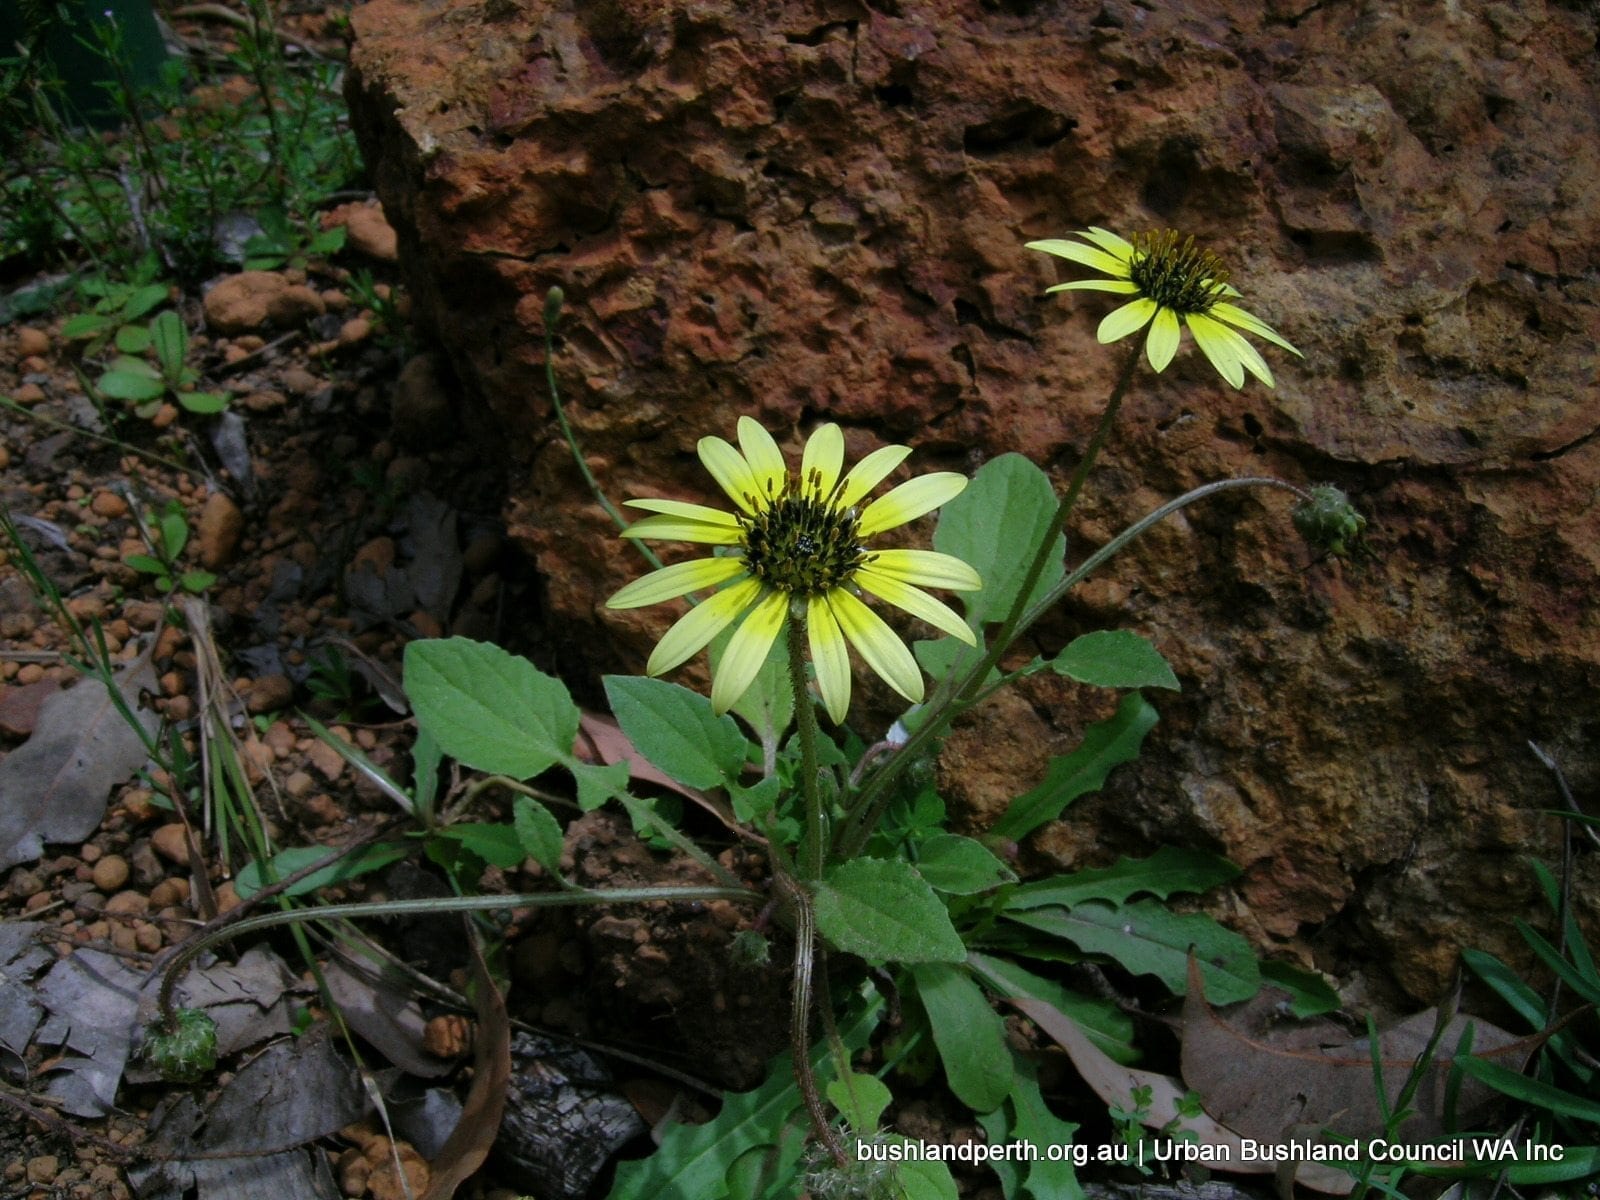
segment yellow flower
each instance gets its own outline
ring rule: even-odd
[[[1106,316],[1098,328],[1098,341],[1108,345],[1150,325],[1145,345],[1148,361],[1158,373],[1167,367],[1180,345],[1180,318],[1212,365],[1233,387],[1242,387],[1246,370],[1270,387],[1274,382],[1270,369],[1253,346],[1237,330],[1250,332],[1299,356],[1300,352],[1263,321],[1229,301],[1241,294],[1228,283],[1228,273],[1212,253],[1195,248],[1193,237],[1181,241],[1173,230],[1136,235],[1131,242],[1105,229],[1093,227],[1074,235],[1084,242],[1056,239],[1029,242],[1026,247],[1062,257],[1104,273],[1112,278],[1070,281],[1053,286],[1047,292],[1085,289],[1135,297]]]
[[[727,585],[679,619],[659,642],[646,665],[650,675],[664,674],[700,651],[723,629],[738,623],[713,681],[712,706],[724,713],[745,693],[789,619],[804,619],[822,701],[835,723],[843,720],[849,704],[851,680],[847,643],[907,701],[921,702],[924,692],[921,671],[900,637],[858,597],[865,591],[972,645],[972,631],[955,612],[921,589],[979,590],[980,578],[968,564],[947,554],[913,549],[868,550],[864,541],[934,510],[961,493],[968,480],[953,472],[928,474],[902,483],[858,511],[857,506],[911,451],[905,446],[887,446],[874,451],[841,477],[845,441],[837,425],[821,425],[805,443],[799,475],[791,473],[776,442],[758,422],[744,416],[738,423],[739,450],[720,437],[703,437],[697,447],[702,462],[736,507],[736,513],[668,499],[638,499],[627,504],[654,514],[630,526],[622,536],[730,547],[732,553],[666,566],[624,587],[607,601],[608,607],[622,609],[657,604],[701,589]]]

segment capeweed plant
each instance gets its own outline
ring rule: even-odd
[[[1179,687],[1156,646],[1129,630],[1089,632],[1051,654],[1015,662],[1017,640],[1071,590],[1157,522],[1212,495],[1240,488],[1282,489],[1323,512],[1300,527],[1325,550],[1348,550],[1361,524],[1343,497],[1261,477],[1208,483],[1157,508],[1070,567],[1063,533],[1142,357],[1158,372],[1172,362],[1185,328],[1230,384],[1273,378],[1245,332],[1292,351],[1282,336],[1241,308],[1216,258],[1167,232],[1129,240],[1095,229],[1033,246],[1107,275],[1054,288],[1110,291],[1126,302],[1099,326],[1102,343],[1150,331],[1126,358],[1092,439],[1063,491],[1022,455],[1002,453],[969,478],[941,471],[879,490],[910,449],[886,445],[846,469],[842,432],[826,423],[811,432],[794,464],[770,432],[747,416],[737,423],[737,445],[710,434],[698,454],[729,508],[643,497],[625,503],[645,516],[629,525],[587,468],[549,372],[554,413],[595,496],[654,568],[609,599],[615,609],[691,601],[654,649],[645,676],[607,676],[604,689],[616,720],[640,756],[682,787],[724,793],[735,820],[768,857],[762,890],[737,877],[675,826],[667,805],[634,793],[628,763],[587,763],[575,751],[580,714],[563,683],[500,648],[459,638],[414,642],[406,649],[404,681],[431,764],[443,755],[517,795],[511,828],[460,834],[462,850],[484,862],[535,859],[552,875],[552,891],[414,903],[437,910],[720,897],[767,909],[793,945],[791,1052],[756,1091],[729,1097],[710,1125],[668,1132],[655,1156],[619,1167],[613,1200],[671,1192],[695,1197],[791,1195],[800,1173],[812,1195],[954,1197],[945,1164],[898,1161],[887,1171],[863,1165],[899,1138],[878,1128],[893,1093],[850,1061],[883,1021],[885,978],[900,998],[901,1024],[883,1053],[909,1071],[940,1069],[952,1092],[977,1115],[990,1140],[1069,1144],[1077,1128],[1049,1112],[1029,1061],[1011,1050],[995,998],[1033,998],[1070,1015],[1113,1060],[1134,1058],[1131,1022],[1114,1004],[1063,983],[1052,963],[1109,960],[1182,994],[1191,946],[1202,962],[1207,994],[1220,1004],[1253,996],[1266,978],[1291,990],[1297,1012],[1324,1011],[1337,1002],[1321,979],[1258,960],[1245,940],[1203,915],[1172,912],[1165,901],[1229,881],[1238,869],[1214,854],[1165,848],[1148,858],[1023,884],[996,847],[1025,838],[1134,757],[1158,717],[1144,690]],[[1046,672],[1122,693],[1114,715],[1089,727],[1077,749],[1052,761],[1043,782],[1016,797],[984,840],[950,833],[934,767],[950,725],[1001,687]],[[618,803],[642,834],[694,858],[715,882],[699,888],[584,889],[560,875],[561,826],[531,782],[554,768],[568,776],[581,811]],[[855,654],[911,706],[884,738],[866,744],[846,726]],[[825,1019],[825,1045],[812,1046],[813,982],[828,955],[847,955],[874,967]],[[1036,1161],[1002,1174],[1008,1195],[1072,1187],[1070,1164]],[[877,538],[937,510],[932,550],[880,546]],[[705,650],[712,660],[711,696],[657,678]],[[894,605],[937,633],[908,647],[871,603]],[[645,542],[697,544],[705,556],[666,565]],[[803,1111],[818,1147],[808,1161],[788,1126]],[[553,288],[546,304],[547,369],[563,297]],[[338,916],[394,911],[395,904],[325,908]],[[745,934],[740,953],[760,955],[761,934]],[[289,918],[247,920],[230,933]],[[960,612],[928,589],[955,594]],[[185,948],[185,962],[214,939]]]

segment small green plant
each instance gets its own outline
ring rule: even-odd
[[[292,223],[287,213],[279,207],[268,207],[256,214],[262,232],[248,239],[244,244],[245,268],[252,270],[272,270],[287,266],[304,269],[311,259],[330,256],[342,249],[348,232],[344,226],[336,226],[326,230],[304,227]]]
[[[168,396],[186,411],[211,416],[226,409],[230,396],[224,391],[198,391],[199,372],[188,364],[189,337],[181,318],[171,310],[160,313],[145,326],[125,325],[118,329],[114,340],[119,353],[97,379],[96,386],[101,395],[133,404],[135,414],[145,419],[153,416]],[[148,354],[154,359],[137,356]]]
[[[124,561],[126,565],[151,578],[155,586],[164,593],[173,591],[175,586],[192,594],[202,593],[216,582],[215,574],[204,570],[183,568],[180,559],[191,537],[183,506],[178,500],[171,500],[159,512],[147,513],[140,523],[140,533],[150,552],[127,555]]]
[[[88,277],[78,283],[78,292],[91,306],[89,311],[76,314],[63,322],[62,335],[70,339],[89,339],[91,352],[109,336],[145,316],[169,299],[170,287],[159,280],[160,266],[153,256],[147,256],[131,269],[126,279],[114,280],[100,274]]]

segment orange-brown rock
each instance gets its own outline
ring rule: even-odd
[[[1119,0],[791,0],[637,3],[372,0],[353,15],[352,115],[424,319],[481,405],[523,483],[508,504],[514,533],[547,574],[550,611],[603,669],[637,669],[671,611],[607,612],[601,602],[640,568],[588,495],[552,422],[544,388],[541,313],[551,284],[567,290],[557,371],[591,463],[612,495],[717,499],[693,452],[697,438],[757,415],[791,449],[823,418],[844,424],[853,456],[888,439],[916,445],[920,467],[969,469],[1004,451],[1021,451],[1062,479],[1081,454],[1125,351],[1096,345],[1103,298],[1041,295],[1072,269],[1022,246],[1090,225],[1188,230],[1225,256],[1250,307],[1305,351],[1304,363],[1271,351],[1278,388],[1224,386],[1190,344],[1163,376],[1140,373],[1072,538],[1076,555],[1179,491],[1222,476],[1267,473],[1346,486],[1372,519],[1376,561],[1312,563],[1275,496],[1230,498],[1168,523],[1038,633],[1045,650],[1086,629],[1129,625],[1151,634],[1184,679],[1139,764],[1034,841],[1034,851],[1064,866],[1176,842],[1222,848],[1244,867],[1235,918],[1265,943],[1388,964],[1409,992],[1435,991],[1464,943],[1515,951],[1509,920],[1535,904],[1521,854],[1557,855],[1551,780],[1526,749],[1532,737],[1561,758],[1582,792],[1599,778],[1600,624],[1593,598],[1600,548],[1596,342],[1600,342],[1600,114],[1593,7],[1491,2],[1258,6],[1233,0],[1150,6]],[[942,786],[979,826],[1105,709],[1102,699],[1055,683],[995,704],[949,745]],[[881,722],[886,693],[863,679],[861,724]],[[1578,894],[1600,895],[1593,861]]]
[[[203,305],[208,328],[217,334],[239,334],[271,327],[290,327],[322,314],[326,307],[317,292],[302,283],[293,283],[280,273],[264,271],[244,271],[221,279],[205,294]]]

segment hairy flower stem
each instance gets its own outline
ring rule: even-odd
[[[927,751],[929,745],[946,731],[956,718],[988,694],[980,687],[969,700],[959,695],[934,712],[863,786],[834,842],[834,855],[844,859],[859,853],[892,795],[892,787],[906,767]],[[1267,476],[1216,481],[1196,488],[1148,513],[1091,555],[1023,613],[1012,636],[1020,636],[1069,591],[1149,529],[1180,510],[1222,492],[1242,489],[1267,488],[1286,491],[1305,501],[1311,496],[1304,488]],[[992,663],[987,663],[968,678],[984,680]]]
[[[806,669],[806,623],[804,617],[791,614],[787,631],[787,644],[790,680],[794,695],[794,709],[801,751],[801,779],[806,815],[805,838],[799,858],[801,876],[808,882],[820,878],[824,853],[824,817],[818,783],[817,718],[808,693]]]
[[[1051,523],[1041,541],[1011,608],[982,661],[969,673],[957,694],[957,702],[969,701],[981,688],[989,672],[998,662],[1022,631],[1022,622],[1029,598],[1053,555],[1055,540],[1064,530],[1095,460],[1107,441],[1142,353],[1141,347],[1135,345],[1131,350],[1115,382],[1098,426],[1059,503]]]
[[[191,961],[211,947],[241,935],[284,925],[297,925],[314,921],[381,916],[414,916],[584,904],[622,904],[661,901],[690,901],[727,900],[762,903],[767,897],[745,888],[705,887],[656,887],[622,888],[594,891],[583,889],[546,893],[448,897],[398,901],[334,904],[271,913],[249,918],[197,937],[181,946],[164,970],[158,1000],[160,1023],[169,1031],[177,1028],[172,994],[179,977]]]
[[[792,980],[790,1041],[794,1073],[816,1136],[840,1168],[847,1168],[850,1162],[832,1127],[817,1088],[815,1073],[811,1059],[810,1028],[812,977],[816,954],[816,926],[812,900],[804,885],[778,871],[775,875],[775,885],[794,915],[795,956]]]

